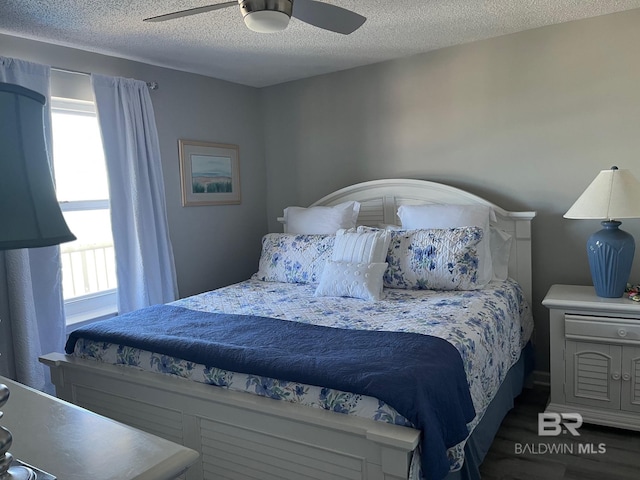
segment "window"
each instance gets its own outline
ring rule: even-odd
[[[52,97],[51,105],[52,111],[53,157],[57,196],[66,221],[78,240],[61,245],[63,295],[68,326],[116,314],[116,291],[115,258],[111,228],[107,174],[98,123],[93,102]]]

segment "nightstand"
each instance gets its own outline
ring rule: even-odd
[[[580,413],[584,422],[636,430],[640,430],[640,304],[623,297],[614,299],[597,297],[592,287],[567,285],[553,285],[542,302],[550,311],[550,375],[551,385],[550,402],[545,411],[559,413]]]

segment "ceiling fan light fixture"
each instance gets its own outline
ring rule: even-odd
[[[290,16],[283,12],[272,10],[265,10],[261,11],[256,11],[249,13],[244,16],[244,21],[247,27],[251,30],[260,33],[272,33],[284,30],[289,25]]]

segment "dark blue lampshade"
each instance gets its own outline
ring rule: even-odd
[[[59,206],[56,196],[45,144],[43,115],[45,99],[41,94],[14,84],[0,83],[0,250],[41,247],[75,240],[75,236],[69,231]]]
[[[640,218],[640,184],[630,171],[613,167],[609,170],[603,170],[589,186],[564,216],[568,218],[583,219],[605,219],[601,224],[603,228],[592,235],[587,242],[587,253],[593,282],[597,296],[608,298],[617,298],[623,295],[630,275],[635,251],[635,242],[630,234],[619,229],[621,222],[617,219],[628,218]]]

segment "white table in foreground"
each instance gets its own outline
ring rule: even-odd
[[[34,390],[0,376],[0,383],[6,384],[10,390],[9,400],[2,409],[4,416],[0,421],[13,434],[13,444],[10,450],[14,457],[54,475],[60,480],[131,480],[168,480],[176,478],[198,459],[198,453],[193,450],[161,438],[124,425],[58,399]]]

